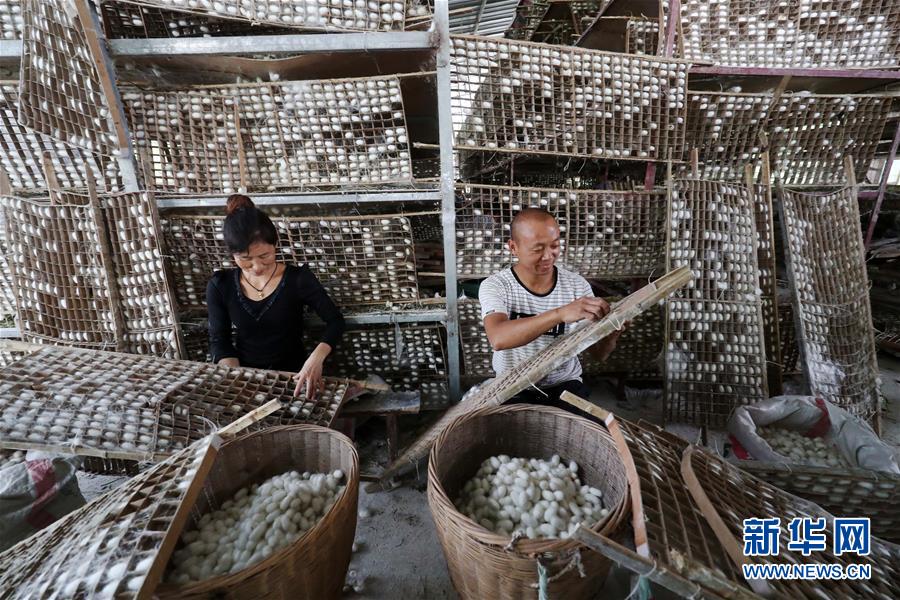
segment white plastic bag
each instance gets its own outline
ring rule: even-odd
[[[86,504],[77,483],[76,469],[79,459],[72,457],[47,457],[30,452],[24,461],[0,469],[0,553],[54,522],[61,517]]]
[[[875,434],[868,424],[836,406],[822,399],[805,396],[779,396],[750,405],[737,407],[728,421],[728,430],[732,437],[732,443],[735,454],[738,458],[772,462],[789,463],[790,459],[776,452],[757,432],[758,427],[772,426],[799,432],[810,437],[824,437],[827,442],[832,442],[851,466],[900,474],[900,468],[894,458],[892,449]]]

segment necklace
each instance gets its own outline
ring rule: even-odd
[[[241,274],[246,283],[258,293],[258,299],[263,299],[264,291],[273,278],[277,270],[278,265],[276,261],[275,267],[272,273],[269,277],[264,285],[260,288],[258,288],[251,283],[247,277],[243,275],[243,271]]]

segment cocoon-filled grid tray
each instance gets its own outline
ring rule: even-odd
[[[457,186],[457,268],[460,278],[484,278],[508,266],[514,260],[507,246],[512,220],[519,211],[528,207],[542,208],[553,214],[561,228],[561,263],[583,276],[601,279],[619,279],[648,276],[662,265],[665,242],[665,199],[663,190],[641,191],[577,190],[461,184]]]
[[[312,401],[293,395],[295,385],[290,373],[244,368],[228,368],[209,364],[70,348],[45,347],[0,369],[0,448],[49,450],[93,456],[137,460],[156,460],[165,457],[273,399],[280,399],[287,406],[254,426],[307,423],[329,426],[345,400],[349,385],[346,379],[325,378],[326,388]]]
[[[181,351],[173,304],[158,238],[159,226],[155,201],[146,193],[89,194],[54,193],[48,198],[2,198],[6,223],[7,260],[10,265],[17,306],[20,332],[25,341],[46,342],[100,349],[113,349],[169,357],[180,357]]]
[[[93,180],[95,188],[102,191],[119,191],[123,188],[116,160],[101,154],[89,152],[29,129],[18,122],[19,90],[18,84],[7,83],[0,85],[0,164],[7,175],[14,193],[27,194],[48,190],[44,169],[49,164],[59,188],[67,190],[85,190],[88,186],[87,177]],[[48,161],[41,161],[46,156]]]
[[[272,217],[278,231],[280,259],[300,265],[307,264],[339,306],[378,306],[410,304],[419,300],[412,230],[409,217],[399,214],[385,215],[364,215],[349,217]],[[205,291],[209,279],[216,270],[234,267],[230,253],[225,246],[222,233],[224,217],[203,216],[166,212],[161,217],[162,229],[173,275],[176,296],[182,310],[205,309]]]
[[[681,3],[679,36],[682,40],[685,58],[695,63],[710,63],[714,65],[748,67],[840,69],[855,68],[894,68],[900,65],[900,4],[892,1],[874,0],[841,0],[834,2],[763,0],[686,0]]]
[[[798,346],[812,395],[823,398],[866,420],[878,421],[881,405],[881,395],[862,233],[859,226],[859,209],[855,184],[843,188],[820,192],[807,192],[786,189],[780,190],[780,204],[785,251],[789,269]]]
[[[337,376],[360,380],[370,375],[376,375],[384,380],[394,392],[407,391],[419,391],[421,395],[421,410],[444,408],[449,401],[445,349],[446,335],[443,325],[409,323],[390,325],[373,325],[349,329],[345,333],[340,344],[326,361],[325,371]]]
[[[213,17],[205,14],[166,9],[155,6],[146,6],[120,1],[102,1],[99,8],[106,36],[110,39],[135,38],[165,38],[284,34],[286,30],[283,25],[267,25],[234,19]]]
[[[671,182],[670,225],[668,244],[668,267],[673,268],[686,266],[692,269],[694,278],[679,297],[670,299],[667,305],[666,338],[665,411],[667,420],[707,425],[723,425],[735,406],[767,398],[766,359],[755,225],[754,190],[744,185],[696,179],[678,179]]]
[[[113,111],[119,109],[108,95],[115,84],[108,79],[107,66],[95,52],[100,48],[90,42],[97,39],[89,31],[94,29],[94,22],[82,23],[76,3],[60,0],[24,0],[22,4],[24,25],[20,82],[19,122],[28,128],[81,149],[109,156],[118,156],[126,141],[119,137],[124,131],[117,132],[113,120]],[[85,3],[86,10],[93,9]]]
[[[743,181],[745,164],[759,161],[764,148],[759,134],[766,133],[773,177],[784,185],[800,186],[844,183],[843,162],[846,156],[854,157],[856,177],[862,179],[871,164],[889,116],[894,98],[890,95],[867,95],[863,94],[821,95],[804,92],[786,93],[776,98],[773,92],[756,93],[691,91],[688,95],[687,129],[684,149],[698,149],[701,175],[708,178]]]
[[[659,32],[659,22],[655,20],[636,18],[632,18],[627,21],[625,31],[625,52],[631,54],[641,54],[656,55],[658,50],[659,41],[660,37]]]
[[[213,435],[198,440],[191,445],[40,531],[0,555],[0,594],[7,598],[23,599],[38,598],[150,598],[159,581],[192,505],[197,497],[218,449],[220,437]]]
[[[133,137],[141,174],[148,189],[171,194],[232,193],[240,188],[252,192],[294,189],[344,188],[412,183],[409,142],[399,78],[393,75],[367,78],[203,86],[177,90],[124,90],[123,103]]]
[[[590,158],[665,160],[671,151],[678,158],[684,141],[686,102],[687,63],[679,60],[587,50],[576,48],[474,36],[451,36],[451,101],[453,109],[454,146],[461,150],[572,156]]]
[[[260,0],[125,0],[142,7],[154,7],[184,12],[190,15],[199,15],[220,19],[232,19],[254,24],[273,25],[302,29],[332,31],[399,31],[406,27],[408,18],[410,25],[422,23],[423,17],[431,16],[428,7],[413,0],[397,0],[374,3],[349,2],[345,0],[281,0],[275,3]]]

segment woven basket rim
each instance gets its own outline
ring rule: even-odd
[[[607,437],[612,449],[618,456],[618,449],[606,429],[590,420],[558,408],[529,404],[504,405],[483,407],[458,417],[436,438],[430,453],[428,467],[429,488],[435,501],[445,510],[445,516],[460,526],[464,526],[472,539],[483,545],[504,548],[509,545],[512,538],[503,536],[488,530],[472,519],[459,512],[448,496],[437,474],[438,463],[437,452],[451,431],[468,421],[482,417],[505,413],[526,412],[544,413],[581,422],[590,429],[596,429],[599,437]],[[524,538],[517,541],[513,546],[512,553],[530,557],[536,555],[546,553],[561,553],[577,549],[584,545],[576,540],[552,538],[533,540]],[[617,506],[610,508],[607,517],[591,526],[590,530],[600,533],[606,524],[617,524],[625,513],[629,496],[627,480],[623,464],[623,476],[626,480],[626,490]]]
[[[187,595],[203,593],[207,588],[218,589],[245,580],[271,568],[296,550],[298,546],[312,533],[321,531],[325,527],[328,515],[333,514],[338,504],[347,500],[349,487],[358,476],[358,454],[354,444],[347,436],[333,429],[311,424],[297,424],[270,427],[241,436],[227,442],[219,449],[257,437],[287,430],[291,433],[310,433],[318,435],[329,435],[351,450],[351,471],[345,474],[347,483],[330,508],[314,526],[290,544],[262,560],[239,571],[187,584],[161,583],[158,589],[169,594],[179,593]]]

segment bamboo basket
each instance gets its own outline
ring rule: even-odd
[[[573,599],[592,597],[602,585],[610,566],[609,560],[587,550],[578,541],[557,539],[519,540],[509,550],[510,538],[490,532],[456,510],[452,501],[486,458],[500,454],[520,457],[549,459],[554,453],[579,464],[582,481],[601,490],[610,513],[605,520],[592,526],[592,530],[607,535],[613,534],[628,517],[628,487],[625,466],[609,433],[593,422],[558,409],[528,405],[512,405],[482,409],[459,418],[438,437],[430,456],[428,474],[428,501],[455,588],[463,599],[507,599],[538,598],[539,560],[547,570],[549,597]]]
[[[292,544],[261,561],[238,572],[186,585],[163,584],[156,590],[160,598],[234,598],[247,599],[296,597],[321,599],[339,598],[351,557],[351,550],[356,528],[359,473],[357,452],[352,442],[341,433],[312,424],[269,428],[237,439],[223,445],[192,513],[188,528],[195,527],[201,516],[218,508],[219,504],[248,484],[257,483],[289,470],[325,472],[341,469],[345,472],[347,485],[332,507],[316,525]]]

